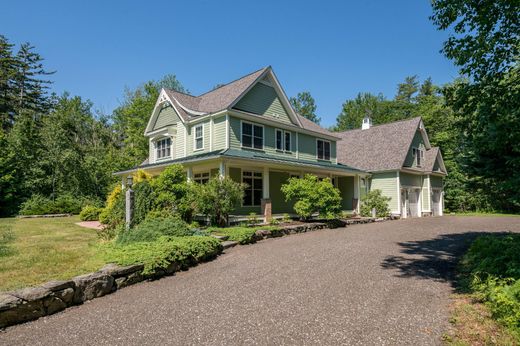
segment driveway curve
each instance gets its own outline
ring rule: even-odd
[[[297,344],[400,345],[433,345],[441,343],[441,336],[448,326],[448,306],[453,287],[453,273],[457,258],[475,236],[483,232],[520,231],[520,218],[464,217],[446,216],[352,226],[334,230],[325,230],[263,241],[254,245],[230,249],[216,260],[159,281],[141,283],[54,315],[0,331],[0,345],[180,345],[203,344],[219,345],[242,344]]]

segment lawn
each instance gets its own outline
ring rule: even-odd
[[[98,244],[98,239],[95,231],[75,225],[79,220],[78,215],[73,217],[21,219],[8,218],[0,219],[0,291],[12,290],[24,287],[37,285],[50,280],[58,279],[69,279],[77,275],[98,270],[104,263]]]

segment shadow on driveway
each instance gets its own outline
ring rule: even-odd
[[[383,268],[397,270],[397,276],[402,277],[415,277],[442,282],[447,282],[455,288],[456,268],[459,259],[478,236],[491,235],[489,234],[500,235],[506,234],[509,232],[484,232],[472,231],[474,232],[458,233],[441,235],[433,239],[403,242],[397,243],[401,248],[402,256],[387,256],[383,261],[381,265]]]

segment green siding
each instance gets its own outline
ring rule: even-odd
[[[226,119],[225,115],[214,119],[213,143],[213,150],[217,150],[224,149],[226,145]]]
[[[416,167],[416,166],[413,154],[413,148],[419,148],[423,150],[425,150],[425,146],[422,134],[419,130],[417,130],[414,137],[407,154],[404,165],[406,167]]]
[[[429,178],[428,176],[423,176],[422,195],[422,207],[423,211],[428,212],[430,211],[430,192],[428,188],[428,184]]]
[[[338,188],[340,191],[342,199],[342,210],[353,210],[353,206],[354,190],[354,177],[338,177]]]
[[[400,180],[401,186],[416,187],[420,187],[422,186],[421,175],[419,175],[409,174],[401,172],[400,175]]]
[[[430,176],[431,183],[431,187],[434,188],[443,188],[443,181],[442,177],[436,176]]]
[[[236,109],[255,114],[262,115],[272,118],[285,123],[292,123],[292,122],[287,112],[283,106],[274,88],[258,82],[249,92],[240,99],[234,107]]]
[[[174,147],[175,157],[178,158],[184,157],[184,147],[185,131],[185,127],[183,123],[182,122],[178,122],[177,124],[177,128],[176,137],[174,141]]]
[[[284,195],[281,191],[281,186],[286,183],[289,178],[289,173],[283,172],[270,171],[269,176],[270,177],[269,184],[269,191],[272,204],[272,213],[276,214],[285,213],[294,213],[294,201],[286,202]]]
[[[380,189],[384,195],[391,198],[389,205],[392,212],[398,212],[398,196],[397,175],[397,171],[393,172],[376,173],[372,175],[371,190]]]
[[[175,111],[172,106],[168,106],[160,109],[159,113],[155,121],[155,123],[152,129],[155,130],[162,128],[167,126],[176,124],[180,119],[176,112]]]

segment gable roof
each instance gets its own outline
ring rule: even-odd
[[[422,121],[420,117],[410,119],[381,125],[377,125],[365,130],[357,129],[337,133],[342,139],[337,142],[337,157],[339,162],[368,171],[373,171],[396,170],[402,168],[412,141]]]
[[[209,113],[213,113],[227,108],[238,98],[271,67],[265,67],[231,82],[198,96],[194,96],[186,94],[173,90],[165,89],[166,93],[178,103],[184,109],[192,116]]]

